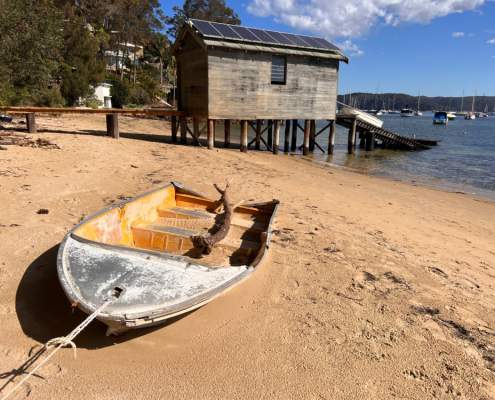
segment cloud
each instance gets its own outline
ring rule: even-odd
[[[364,52],[363,50],[359,48],[359,46],[351,41],[351,40],[348,39],[344,41],[337,44],[347,55],[354,56],[361,56],[365,53]]]
[[[495,38],[493,38],[489,40],[486,42],[489,44],[495,44]]]
[[[452,35],[453,38],[461,38],[465,36],[465,33],[463,32],[453,32]]]
[[[381,23],[394,26],[407,22],[426,23],[436,18],[446,16],[453,13],[460,13],[470,10],[474,10],[484,4],[486,0],[348,0],[344,1],[340,0],[251,0],[247,8],[249,12],[255,15],[265,17],[272,16],[279,22],[297,29],[308,31],[327,37],[355,37],[362,36],[374,26]]]

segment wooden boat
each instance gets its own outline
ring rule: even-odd
[[[212,249],[211,253],[199,259],[191,237],[211,232],[219,215],[214,212],[220,206],[218,201],[208,199],[174,182],[166,186],[101,211],[85,220],[68,233],[59,249],[57,264],[59,280],[71,304],[75,305],[88,314],[92,313],[112,295],[115,299],[97,318],[108,326],[107,334],[118,334],[130,329],[159,324],[172,317],[189,312],[202,306],[250,276],[263,260],[270,243],[271,227],[278,205],[278,201],[243,205],[234,209],[227,237]]]

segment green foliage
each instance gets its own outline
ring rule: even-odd
[[[187,18],[193,18],[236,25],[241,23],[239,17],[234,10],[226,5],[225,0],[185,0],[183,7],[174,6],[173,9],[174,15],[166,18],[166,22],[169,27],[167,32],[171,37],[176,37],[178,31]]]
[[[72,106],[76,104],[80,98],[86,98],[92,91],[91,87],[103,81],[105,74],[105,61],[99,55],[101,46],[106,42],[108,36],[102,31],[96,31],[86,24],[83,18],[75,14],[71,8],[67,8],[64,30],[64,45],[62,53],[63,60],[60,66],[61,90],[63,96],[66,100],[68,105]]]
[[[59,65],[62,46],[62,16],[51,0],[0,0],[0,80],[3,86],[2,102],[17,104],[28,104],[41,102],[45,104],[59,101],[55,82]]]
[[[127,81],[122,81],[119,79],[115,79],[110,81],[112,85],[110,92],[112,99],[112,106],[116,108],[122,108],[129,103],[130,91],[131,90],[130,85]]]

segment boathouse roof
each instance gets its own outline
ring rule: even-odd
[[[192,32],[202,43],[205,47],[217,47],[226,48],[234,50],[255,51],[283,54],[300,55],[339,60],[347,63],[348,59],[338,47],[323,38],[261,29],[220,23],[194,19],[188,19],[185,25],[186,29],[182,30],[176,44],[177,45],[188,31]]]

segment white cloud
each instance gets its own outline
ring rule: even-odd
[[[297,29],[309,31],[327,37],[355,37],[363,35],[373,26],[380,23],[395,26],[405,22],[413,22],[426,23],[436,18],[475,9],[484,4],[486,0],[345,0],[250,0],[247,11],[258,16],[272,16],[279,22]]]
[[[453,32],[452,35],[453,38],[461,38],[465,36],[465,33],[463,32]]]
[[[352,41],[348,39],[344,41],[337,44],[347,55],[352,56],[360,56],[364,54],[363,50],[359,48],[359,46],[352,42]]]
[[[486,42],[489,44],[495,44],[495,38],[493,38],[489,40]]]

